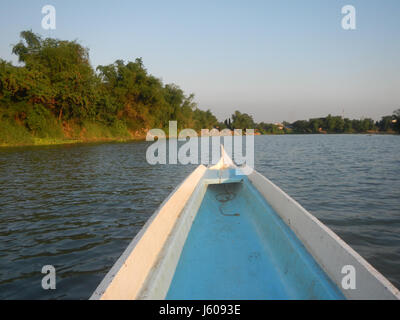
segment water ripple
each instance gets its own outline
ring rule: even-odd
[[[131,143],[101,144],[66,146],[11,148],[0,150],[0,299],[87,299],[130,242],[161,202],[196,166],[150,166],[145,162],[146,142]],[[291,136],[258,136],[255,143],[256,169],[273,181],[339,235],[399,288],[400,284],[400,136],[332,135]],[[41,267],[48,264],[55,265],[57,272],[57,290],[44,291],[41,287]]]

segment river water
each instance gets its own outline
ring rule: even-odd
[[[133,238],[158,206],[177,185],[194,169],[195,165],[148,165],[145,155],[149,142],[117,143],[53,146],[45,147],[0,148],[0,299],[87,299]],[[400,288],[400,136],[386,135],[287,135],[283,136],[255,136],[255,168],[279,186],[341,237],[396,286]],[[57,272],[56,290],[43,290],[41,286],[42,275],[41,270],[44,265],[53,265]]]

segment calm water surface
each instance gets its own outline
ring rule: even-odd
[[[145,160],[145,153],[149,143],[145,142],[0,149],[0,299],[87,299],[149,217],[164,199],[196,166],[190,165],[149,166]],[[284,136],[257,136],[255,141],[256,169],[274,182],[333,230],[390,280],[395,286],[400,287],[400,136],[336,135],[288,135]],[[55,265],[57,272],[57,289],[46,291],[41,288],[41,269],[43,265]]]

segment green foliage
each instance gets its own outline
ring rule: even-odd
[[[368,118],[358,120],[358,119],[351,120],[347,118],[343,118],[339,116],[335,116],[329,115],[324,118],[315,118],[307,120],[298,120],[292,123],[284,122],[281,124],[275,124],[262,122],[257,124],[250,115],[237,111],[229,118],[222,123],[217,123],[220,129],[228,128],[232,130],[235,129],[255,128],[260,134],[279,134],[294,133],[298,134],[323,133],[358,133],[375,132],[379,129],[380,131],[387,132],[400,131],[400,109],[395,111],[393,115],[384,117],[380,121],[375,124],[373,120]]]
[[[19,125],[14,121],[7,119],[0,119],[0,145],[26,145],[33,144],[34,140],[32,136],[26,127]]]
[[[110,128],[111,135],[114,137],[123,138],[127,138],[130,136],[129,133],[127,126],[124,121],[120,120],[116,120],[112,126],[108,128]]]
[[[400,133],[400,109],[398,109],[393,112],[392,120],[392,124],[393,130],[398,131],[396,132]]]
[[[24,31],[20,33],[21,41],[13,47],[12,52],[17,55],[23,66],[15,66],[0,59],[0,102],[1,114],[8,114],[10,119],[18,119],[18,123],[38,138],[62,135],[61,123],[70,122],[87,125],[86,134],[92,137],[96,135],[107,138],[111,136],[128,137],[130,132],[137,133],[155,127],[166,129],[170,120],[176,120],[180,129],[190,127],[198,129],[211,128],[217,124],[217,120],[211,112],[198,109],[193,94],[187,96],[176,84],[164,85],[161,80],[149,74],[145,68],[141,58],[126,63],[120,59],[111,65],[99,66],[95,72],[89,62],[89,50],[75,41],[66,41],[49,38],[44,39],[31,31]]]
[[[179,129],[192,128],[196,130],[217,128],[242,129],[256,129],[263,134],[298,133],[342,133],[365,132],[378,129],[382,131],[400,131],[400,109],[375,124],[373,119],[351,120],[329,115],[325,118],[302,120],[282,125],[262,123],[256,124],[251,115],[237,111],[221,124],[210,110],[204,111],[199,109],[192,94],[186,95],[180,87],[174,84],[165,84],[159,79],[148,73],[141,58],[126,62],[118,60],[109,65],[98,66],[96,72],[89,63],[89,50],[77,42],[42,37],[30,31],[24,31],[20,33],[21,41],[12,48],[12,52],[18,56],[21,66],[15,66],[10,63],[0,59],[0,143],[28,144],[37,139],[69,139],[126,138],[143,133],[146,129],[155,128],[168,129],[169,120],[177,120]]]
[[[82,122],[82,130],[80,136],[81,139],[86,140],[109,139],[126,139],[130,137],[129,132],[124,122],[117,119],[114,124],[110,126],[99,122],[87,121]]]
[[[391,131],[395,130],[395,122],[392,121],[395,121],[395,117],[393,116],[383,116],[380,121],[378,121],[376,125],[380,131],[386,132],[387,131]]]
[[[262,122],[258,124],[257,123],[256,129],[262,134],[282,134],[287,133],[287,130],[286,130],[280,126],[275,124],[270,124]]]
[[[255,128],[255,124],[253,119],[252,116],[245,113],[242,113],[236,110],[232,116],[232,122],[228,121],[229,124],[231,129],[243,129],[241,130],[249,129],[253,129]]]
[[[109,127],[102,124],[98,122],[85,121],[82,123],[82,127],[84,128],[80,137],[81,138],[90,140],[94,140],[101,137],[102,138],[112,138],[112,135],[109,129]]]
[[[202,129],[211,129],[219,126],[217,118],[214,116],[210,110],[204,111],[199,109],[195,109],[194,112],[194,116],[195,124],[194,128],[196,131],[200,131]]]
[[[299,120],[287,126],[293,129],[293,133],[299,133],[303,134],[312,133],[364,133],[370,131],[375,131],[376,127],[374,121],[368,118],[367,119],[355,120],[357,119],[351,120],[338,116],[334,116],[328,115],[327,117],[307,120]]]
[[[49,110],[42,105],[36,104],[27,112],[26,119],[26,125],[31,132],[36,136],[40,138],[62,138],[62,132],[61,128],[54,117]]]
[[[26,123],[29,129],[35,133],[35,132],[39,132],[43,130],[44,129],[46,125],[47,119],[50,115],[50,112],[41,105],[34,105],[33,108],[32,108],[28,111],[26,119]]]

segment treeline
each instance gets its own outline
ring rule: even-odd
[[[245,130],[248,129],[255,129],[255,132],[259,134],[278,134],[291,133],[291,130],[286,127],[282,124],[275,124],[262,122],[258,123],[255,122],[252,116],[246,113],[242,113],[239,111],[235,111],[230,118],[226,119],[223,123],[219,123],[218,126],[219,130],[228,129],[232,130],[237,129]]]
[[[75,41],[66,41],[50,38],[44,38],[30,31],[22,31],[20,42],[13,46],[12,51],[18,57],[20,65],[16,66],[0,58],[0,145],[34,144],[39,143],[58,143],[66,140],[127,139],[144,136],[149,128],[161,128],[168,132],[168,120],[178,121],[178,129],[191,128],[196,130],[218,128],[241,129],[254,128],[260,134],[309,133],[353,133],[374,131],[389,132],[400,132],[399,109],[392,115],[384,117],[377,123],[371,119],[351,120],[335,116],[306,120],[300,120],[293,123],[256,123],[251,115],[237,111],[228,119],[220,123],[210,110],[204,111],[198,108],[193,94],[187,95],[176,84],[165,84],[146,70],[140,57],[133,62],[116,61],[112,64],[93,68],[89,60],[89,50]]]
[[[300,120],[290,124],[285,123],[285,125],[295,133],[354,133],[381,132],[392,133],[400,131],[400,109],[393,112],[393,115],[385,116],[379,121],[375,121],[369,118],[361,119],[350,119],[339,116],[333,116],[329,115],[324,118],[318,118],[306,120]]]
[[[289,134],[287,133],[298,134],[325,133],[371,133],[375,132],[390,133],[400,132],[400,109],[393,112],[393,115],[385,116],[378,122],[368,118],[364,119],[353,119],[353,120],[339,116],[333,116],[329,115],[323,118],[317,118],[306,120],[299,120],[292,123],[287,122],[271,124],[273,123],[256,123],[253,119],[251,115],[237,111],[228,119],[221,124],[221,128],[238,129],[254,128],[261,134]]]
[[[189,127],[195,129],[217,127],[218,120],[209,110],[205,111],[199,109],[194,101],[194,95],[186,95],[176,84],[165,84],[146,70],[141,59],[137,59],[133,62],[126,62],[119,60],[112,64],[98,67],[94,70],[89,61],[89,50],[75,41],[65,41],[49,38],[44,39],[31,31],[22,31],[21,41],[12,48],[12,52],[17,55],[21,66],[15,66],[10,63],[0,59],[0,143],[32,142],[33,138],[98,138],[117,137],[126,138],[143,135],[148,128],[160,128],[167,129],[169,119],[177,120],[179,128]]]

